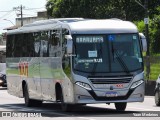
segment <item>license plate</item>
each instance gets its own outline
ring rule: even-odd
[[[106,92],[106,97],[117,97],[118,96],[117,92],[111,91],[110,92]]]

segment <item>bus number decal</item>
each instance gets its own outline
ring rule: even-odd
[[[19,72],[21,76],[25,76],[28,77],[28,62],[20,62],[19,65]]]

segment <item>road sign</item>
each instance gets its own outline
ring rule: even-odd
[[[144,22],[145,24],[149,24],[149,18],[144,18]]]

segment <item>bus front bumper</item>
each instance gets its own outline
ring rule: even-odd
[[[143,83],[137,87],[133,89],[129,89],[115,90],[114,91],[118,93],[123,93],[120,95],[110,97],[106,96],[106,92],[111,91],[109,90],[104,89],[98,90],[87,90],[79,86],[75,85],[75,92],[76,90],[75,97],[75,103],[84,103],[88,104],[97,103],[108,103],[125,102],[143,102],[144,100],[144,93],[145,83]]]

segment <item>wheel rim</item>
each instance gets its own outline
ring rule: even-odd
[[[27,106],[29,98],[28,95],[28,91],[26,87],[25,88],[24,99]]]

